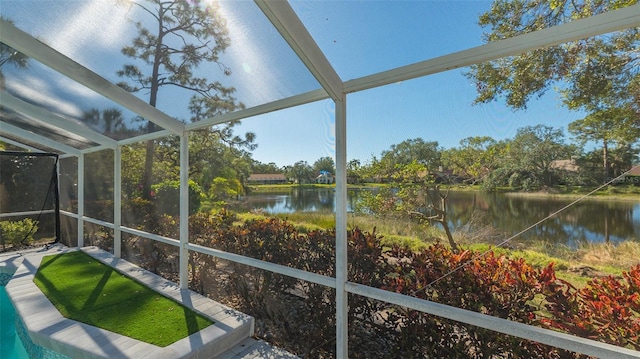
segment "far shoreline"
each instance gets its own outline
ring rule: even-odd
[[[571,187],[561,186],[549,187],[534,191],[520,191],[510,188],[499,188],[493,191],[486,191],[477,185],[468,186],[462,185],[451,185],[449,191],[464,192],[474,192],[497,193],[512,196],[534,198],[571,199],[579,199],[583,197],[586,200],[608,200],[640,202],[640,187],[628,185],[614,186],[606,186],[599,190],[591,194],[597,187]],[[251,185],[252,192],[271,192],[287,190],[293,188],[312,189],[335,188],[335,184],[315,184],[281,184]],[[387,186],[387,184],[375,183],[366,183],[362,184],[349,184],[347,189],[367,189],[378,188]]]

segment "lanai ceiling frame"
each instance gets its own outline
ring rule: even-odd
[[[0,94],[2,100],[2,104],[21,114],[29,117],[36,118],[47,123],[63,129],[97,143],[105,147],[113,149],[117,146],[117,141],[99,133],[93,129],[75,124],[69,120],[56,115],[38,106],[29,103],[11,95],[3,90]]]
[[[105,97],[108,98],[148,120],[170,131],[174,134],[181,134],[184,130],[184,124],[152,106],[63,54],[31,36],[4,19],[0,19],[0,41],[60,73]]]
[[[216,116],[210,119],[185,125],[127,92],[4,20],[0,20],[0,40],[51,68],[94,90],[99,94],[106,97],[165,128],[155,133],[137,136],[117,142],[121,144],[129,144],[197,129],[279,110],[329,98],[336,100],[341,93],[346,94],[432,74],[512,55],[516,55],[541,46],[548,46],[640,25],[640,4],[635,5],[535,32],[522,35],[374,74],[343,82],[316,44],[288,3],[279,1],[273,2],[260,0],[256,3],[287,41],[322,86],[322,89],[292,96],[265,104]],[[87,131],[79,131],[77,126],[60,123],[60,127],[71,133],[83,136],[100,144],[100,148],[114,148],[114,141],[94,130],[96,135],[87,135]],[[2,105],[21,113],[21,107],[12,107],[4,90],[0,95]],[[80,150],[91,152],[98,148]]]
[[[1,122],[1,130],[12,134],[21,138],[34,140],[41,144],[59,151],[63,153],[78,156],[81,154],[81,150],[59,142],[38,134],[36,134],[5,122]]]
[[[181,179],[185,184],[187,178],[188,152],[187,141],[188,131],[315,101],[331,98],[336,105],[336,132],[337,200],[340,211],[336,212],[337,245],[336,256],[337,275],[333,280],[339,297],[337,305],[337,358],[345,358],[347,353],[346,300],[346,291],[429,312],[434,310],[431,303],[410,298],[396,296],[391,293],[379,293],[374,290],[346,280],[346,241],[342,234],[346,229],[345,216],[346,202],[346,94],[465,66],[525,52],[529,50],[602,34],[635,26],[640,26],[640,4],[532,33],[523,35],[405,66],[343,82],[296,14],[287,2],[256,0],[256,3],[320,84],[322,89],[292,96],[281,100],[218,116],[196,123],[186,125],[147,104],[74,61],[4,21],[0,25],[0,41],[5,43],[104,96],[109,98],[166,129],[158,132],[118,141],[115,149],[118,154],[121,145],[169,135],[178,135],[181,139]],[[535,338],[544,343],[563,343],[558,347],[590,353],[613,353],[611,346],[596,344],[573,337],[566,338],[556,333],[530,328],[518,323],[482,318],[472,324],[528,338]],[[3,129],[19,137],[46,141],[42,144],[72,155],[78,155],[81,160],[82,154],[100,148],[111,148],[112,142],[96,141],[100,146],[82,150],[61,144],[8,124],[2,123]],[[183,250],[196,250],[196,246],[187,242],[186,208],[187,188],[184,184],[182,188],[180,245],[181,251],[181,287],[186,271],[186,259]],[[454,317],[462,310],[452,314],[442,313],[442,308],[436,308],[436,314],[468,323],[468,319]],[[116,217],[114,225],[118,229],[120,220]],[[75,129],[62,127],[72,133]],[[4,106],[4,93],[0,102]],[[59,126],[68,126],[62,121]],[[116,216],[120,212],[116,205]],[[16,33],[21,40],[15,40]],[[21,106],[13,104],[13,108]]]
[[[341,86],[336,84],[323,86],[323,89],[316,90],[257,106],[216,116],[210,119],[185,125],[187,130],[198,129],[230,121],[237,120],[334,97],[328,94],[341,87],[344,94],[352,93],[450,70],[497,59],[507,56],[517,55],[536,48],[551,46],[566,42],[616,31],[640,25],[640,3],[626,8],[615,10],[602,14],[531,33],[525,34],[412,64],[354,79],[344,81]],[[289,44],[294,48],[300,42],[300,35],[295,31],[297,25],[284,25],[290,23],[286,18],[292,14],[281,8],[287,3],[278,1],[275,8],[280,9],[278,15],[270,15],[269,9],[265,14],[272,21],[280,24],[291,37],[298,36]],[[321,84],[331,82],[323,79],[334,79],[335,70],[319,65],[324,60],[303,60]],[[260,7],[274,8],[271,1],[257,1]],[[313,58],[298,45],[296,52],[302,52],[301,58]]]

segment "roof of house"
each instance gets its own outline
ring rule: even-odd
[[[564,159],[562,160],[555,160],[550,163],[550,167],[552,168],[565,170],[575,172],[579,171],[579,167],[573,159]]]
[[[632,176],[640,176],[640,164],[636,164],[634,168],[633,166],[632,169],[625,175]]]
[[[285,180],[287,179],[285,175],[283,174],[251,174],[248,179],[248,181],[258,181],[277,180]]]

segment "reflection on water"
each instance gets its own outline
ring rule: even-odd
[[[640,240],[640,201],[584,200],[526,232],[520,239],[539,238],[574,247],[577,243],[631,240]],[[452,229],[471,231],[484,227],[490,227],[503,234],[503,238],[518,233],[569,204],[571,200],[518,196],[495,193],[469,192],[453,192],[449,193],[448,214]],[[251,194],[246,198],[249,208],[273,214],[301,212],[333,212],[335,207],[335,193],[333,188],[292,188],[285,192]],[[354,209],[362,190],[348,190],[348,211]]]
[[[575,204],[560,213],[532,228],[524,234],[522,238],[540,238],[574,247],[577,243],[633,240],[640,240],[640,202],[599,200],[585,200]],[[475,215],[480,218],[479,222],[487,224],[509,235],[516,234],[570,204],[572,200],[537,197],[526,197],[494,193],[456,192],[450,196],[449,212],[453,226],[464,226]]]
[[[246,203],[251,209],[258,210],[273,214],[301,212],[333,212],[335,207],[335,193],[334,188],[296,188],[294,187],[287,191],[263,193],[254,193],[246,197]],[[358,198],[358,191],[350,191],[348,193],[348,212],[353,209]]]

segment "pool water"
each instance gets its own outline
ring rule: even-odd
[[[10,299],[9,298],[4,285],[0,286],[0,358],[7,359],[29,359],[27,352],[17,334],[15,325],[16,323],[16,314]]]

